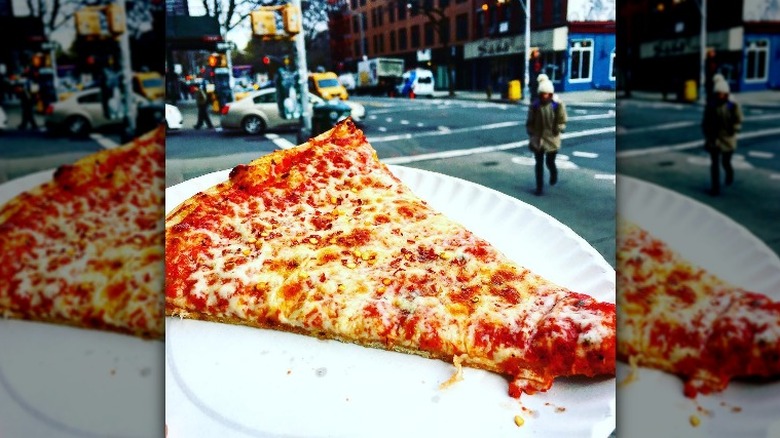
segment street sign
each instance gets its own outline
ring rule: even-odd
[[[222,51],[228,50],[235,51],[237,50],[237,46],[234,42],[230,41],[225,41],[227,42],[221,42],[217,43],[216,48],[217,50]]]

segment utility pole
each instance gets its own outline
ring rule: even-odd
[[[530,105],[530,72],[531,64],[530,49],[531,27],[530,15],[531,5],[531,0],[520,0],[520,3],[523,9],[525,16],[525,27],[524,46],[525,66],[522,96],[522,100],[526,103]]]
[[[366,59],[365,36],[363,13],[359,11],[358,15],[359,21],[360,42],[361,52],[361,56],[364,61]]]
[[[699,100],[702,104],[706,102],[706,89],[705,85],[706,81],[706,64],[707,42],[707,0],[698,0],[697,5],[699,6],[701,18],[700,41],[700,69],[699,92]]]
[[[133,74],[131,64],[129,37],[129,33],[126,27],[119,37],[120,55],[122,71],[122,86],[124,113],[126,122],[126,134],[131,138],[135,136],[136,124],[136,109],[133,100],[132,84]],[[122,12],[126,16],[126,4],[125,0],[118,0],[117,2]]]
[[[301,92],[299,97],[301,102],[302,112],[303,129],[306,135],[310,135],[312,128],[312,116],[309,103],[308,80],[308,69],[307,65],[304,32],[302,28],[295,36],[295,42],[300,88]],[[292,0],[291,3],[295,8],[297,12],[302,14],[302,9],[301,0]]]

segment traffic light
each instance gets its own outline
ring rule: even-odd
[[[263,64],[270,67],[271,61],[270,57],[266,56],[265,55],[262,59]]]
[[[285,31],[289,34],[294,35],[301,31],[301,25],[300,12],[298,8],[289,4],[284,7],[282,11],[284,27]]]
[[[107,16],[109,29],[112,34],[117,35],[125,32],[126,26],[126,17],[124,9],[118,3],[111,3],[105,7],[105,12]]]
[[[31,62],[32,66],[37,69],[43,67],[45,58],[43,54],[41,53],[35,53],[32,57]]]
[[[207,62],[210,68],[224,67],[228,66],[227,65],[227,61],[225,55],[220,53],[213,53],[209,55]]]
[[[259,10],[251,11],[250,14],[252,28],[253,35],[264,36],[276,35],[276,15],[273,9],[261,9]]]
[[[85,6],[75,12],[75,21],[76,33],[81,36],[94,37],[106,37],[115,36],[124,32],[126,28],[126,22],[125,11],[118,4],[112,3],[113,4],[102,6]]]

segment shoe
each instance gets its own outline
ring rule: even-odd
[[[551,186],[556,184],[557,182],[557,172],[556,174],[552,174],[550,177],[550,184]]]
[[[201,129],[201,126],[195,125],[193,128],[197,130]]]
[[[534,193],[537,196],[541,196],[543,192],[542,188],[537,188]]]
[[[720,195],[720,190],[712,189],[711,188],[708,192],[709,195],[715,197]]]

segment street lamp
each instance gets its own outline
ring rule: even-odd
[[[706,89],[705,85],[706,77],[707,27],[707,0],[696,0],[695,2],[700,11],[701,20],[700,33],[700,66],[699,97],[699,102],[706,103]]]

